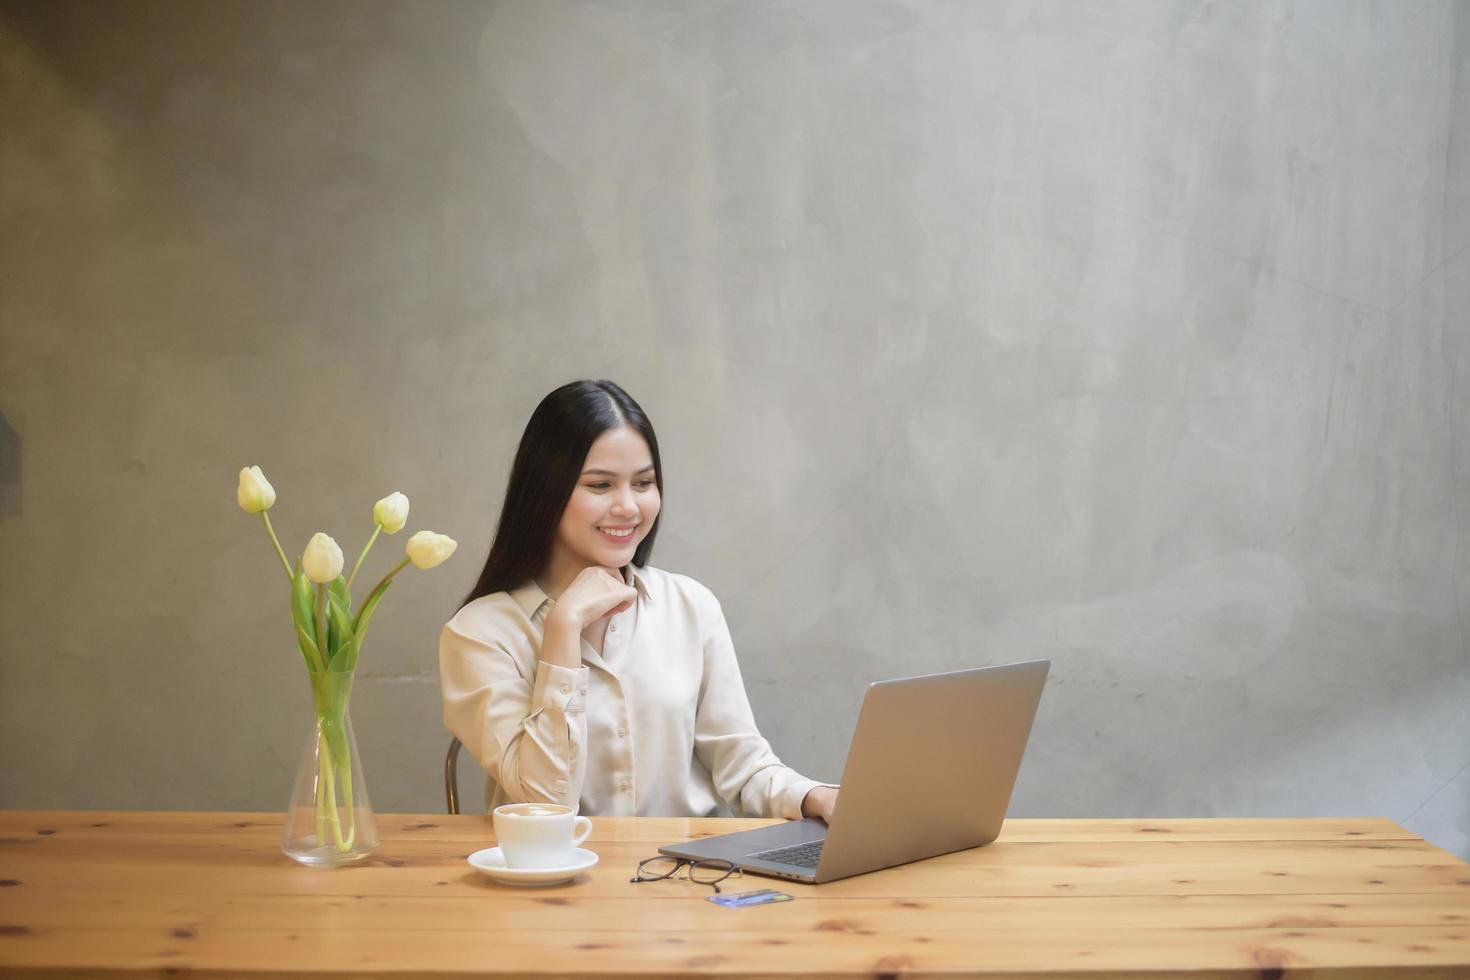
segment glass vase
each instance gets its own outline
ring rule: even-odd
[[[315,718],[301,756],[283,830],[282,847],[287,856],[310,867],[333,867],[352,863],[369,855],[380,842],[365,784],[348,708],[354,672],[327,672],[309,673]]]

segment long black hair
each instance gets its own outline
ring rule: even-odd
[[[486,595],[519,587],[544,570],[549,561],[559,522],[578,480],[591,445],[603,432],[626,425],[641,435],[651,451],[656,487],[663,493],[662,469],[656,435],[644,411],[620,386],[609,380],[579,380],[559,387],[544,397],[528,420],[513,463],[497,528],[484,569],[462,605]],[[634,565],[648,564],[658,527],[657,517],[632,557]]]

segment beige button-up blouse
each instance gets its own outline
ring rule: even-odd
[[[601,654],[583,639],[581,668],[568,669],[539,660],[546,615],[553,602],[534,583],[474,600],[459,611],[441,631],[439,659],[444,722],[487,773],[487,806],[520,801],[553,801],[571,805],[588,815],[703,816],[719,813],[720,803],[736,814],[798,818],[803,797],[818,783],[783,765],[755,725],[723,613],[713,593],[689,577],[655,569],[628,567],[638,597],[630,608],[609,620]]]

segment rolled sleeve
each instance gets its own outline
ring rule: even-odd
[[[531,702],[536,710],[548,709],[562,712],[585,711],[585,699],[589,676],[589,670],[585,665],[574,669],[539,661]]]
[[[802,819],[801,806],[811,789],[821,786],[829,785],[797,775],[791,769],[792,777],[778,794],[780,811],[779,815],[789,819]]]
[[[587,668],[569,669],[517,656],[497,642],[481,640],[452,620],[441,633],[439,655],[444,723],[510,800],[521,802],[554,802],[577,806],[586,769],[586,710]]]
[[[729,631],[718,601],[708,593],[704,621],[704,671],[695,724],[695,752],[710,772],[717,792],[727,805],[754,816],[800,818],[802,801],[811,788],[821,784],[803,776],[781,762],[757,728],[744,687]]]

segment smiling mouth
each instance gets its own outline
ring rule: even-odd
[[[598,527],[599,534],[614,541],[624,542],[633,540],[636,534],[637,526],[633,526],[628,528],[614,529],[602,527]]]

